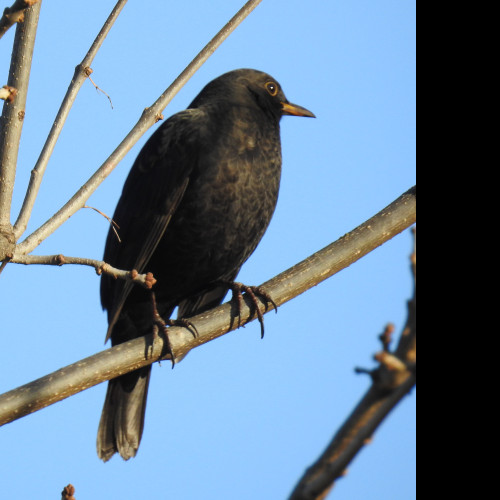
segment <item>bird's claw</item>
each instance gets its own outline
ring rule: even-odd
[[[199,333],[195,325],[190,321],[186,319],[180,318],[182,319],[170,319],[166,321],[166,326],[172,327],[173,326],[183,327],[191,331],[192,334],[194,338],[198,337]]]
[[[241,312],[243,308],[243,292],[247,293],[253,306],[251,313],[256,314],[260,324],[261,330],[261,338],[264,338],[264,320],[263,315],[259,307],[259,297],[264,303],[267,312],[269,303],[273,306],[277,313],[277,305],[269,294],[260,286],[248,286],[238,282],[229,282],[227,281],[223,283],[227,285],[232,292],[232,301],[236,308],[238,319],[238,327],[241,327]]]
[[[160,331],[163,333],[166,340],[166,349],[172,361],[172,369],[175,365],[175,355],[174,355],[168,334],[168,327],[177,326],[184,327],[191,331],[195,339],[198,335],[198,332],[194,324],[188,320],[184,319],[171,320],[173,319],[164,320],[159,313],[157,307],[155,294],[152,291],[153,320],[153,331],[156,336]]]

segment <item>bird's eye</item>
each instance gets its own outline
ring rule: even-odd
[[[267,82],[265,86],[270,95],[274,97],[277,95],[278,91],[278,85],[274,82]]]

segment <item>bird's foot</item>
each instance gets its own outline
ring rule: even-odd
[[[188,320],[184,319],[171,320],[173,319],[164,320],[159,313],[157,307],[156,298],[154,292],[151,293],[153,312],[153,331],[155,335],[158,335],[160,331],[163,333],[166,340],[166,349],[172,361],[172,368],[174,368],[176,362],[176,358],[173,352],[168,335],[168,327],[177,326],[186,328],[190,330],[195,338],[198,336],[198,332],[194,324]]]
[[[243,308],[243,292],[245,292],[250,298],[253,307],[251,313],[257,315],[261,328],[261,338],[264,338],[264,319],[259,307],[259,299],[264,302],[267,312],[269,304],[273,306],[276,312],[278,309],[276,304],[272,298],[262,287],[256,286],[248,286],[238,282],[223,280],[223,284],[227,286],[232,292],[232,302],[236,309],[238,317],[238,326],[241,327],[241,312]]]

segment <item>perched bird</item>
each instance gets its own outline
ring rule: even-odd
[[[120,241],[111,229],[107,237],[104,260],[115,267],[153,273],[157,281],[154,291],[157,314],[167,320],[178,305],[178,318],[188,318],[220,304],[243,264],[256,248],[269,224],[277,202],[281,173],[280,119],[284,115],[315,117],[310,111],[288,102],[278,82],[268,74],[250,69],[240,69],[224,74],[208,84],[186,110],[175,114],[159,127],[140,152],[127,178],[113,218],[119,227]],[[98,431],[96,452],[106,462],[117,452],[126,460],[136,455],[143,431],[147,393],[151,370],[150,366],[110,380]],[[103,275],[101,283],[101,302],[108,315],[109,328],[107,335],[114,345],[152,333],[154,320],[151,292],[132,284]]]

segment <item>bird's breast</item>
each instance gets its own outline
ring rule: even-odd
[[[169,262],[168,266],[163,265],[162,269],[171,283],[182,282],[183,286],[195,288],[196,283],[213,281],[230,275],[242,265],[256,248],[270,222],[277,202],[281,172],[281,152],[279,136],[269,137],[267,142],[256,134],[244,134],[241,130],[230,140],[222,136],[216,144],[211,144],[208,153],[201,156],[185,194],[156,252],[156,256],[164,263]]]

